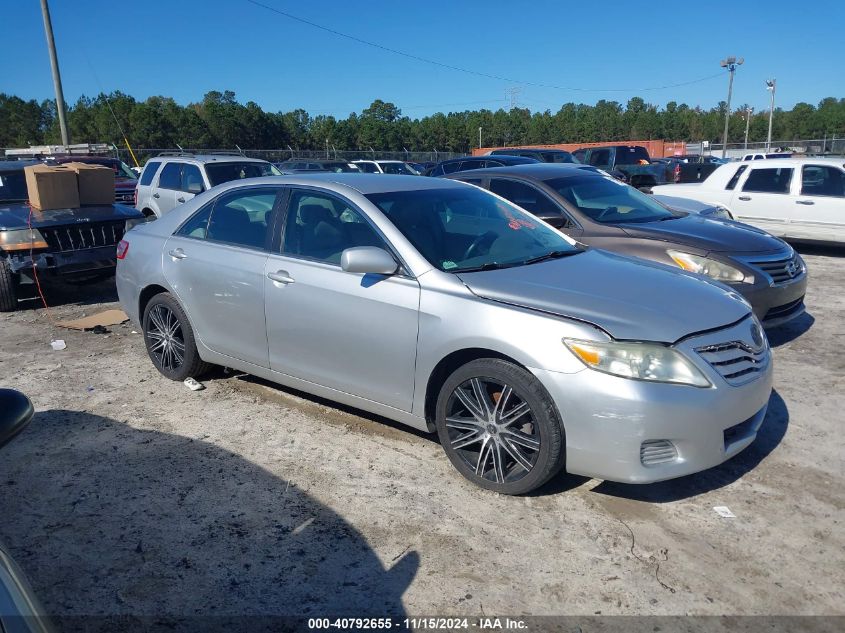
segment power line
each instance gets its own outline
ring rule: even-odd
[[[467,74],[514,84],[519,84],[542,88],[583,92],[638,92],[655,91],[684,86],[702,82],[721,76],[723,72],[716,73],[702,78],[659,86],[639,88],[626,88],[598,89],[547,84],[520,80],[455,66],[396,49],[345,33],[289,13],[255,0],[246,0],[247,2],[277,14],[326,32],[355,42],[410,59],[431,65]]]

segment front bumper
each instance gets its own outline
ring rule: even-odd
[[[7,255],[12,272],[30,275],[33,267],[33,261],[39,272],[45,272],[50,275],[69,277],[89,274],[95,272],[106,272],[115,268],[116,262],[116,252],[114,245],[64,252],[35,252],[31,258],[29,252]]]
[[[531,370],[544,385],[556,404],[564,426],[566,441],[566,468],[569,473],[625,483],[650,483],[692,474],[723,463],[751,444],[764,420],[772,388],[772,366],[770,352],[766,352],[767,363],[748,382],[734,387],[692,350],[701,346],[740,339],[750,322],[747,318],[734,327],[689,339],[677,345],[706,375],[713,386],[705,388],[630,380],[587,369],[572,375],[537,369]],[[662,440],[670,442],[675,452],[675,459],[647,465],[646,448]]]
[[[754,312],[765,328],[771,328],[779,326],[801,315],[805,310],[804,301],[809,275],[805,272],[793,280],[780,284],[771,284],[766,280],[761,280],[752,285],[748,284],[731,284],[731,287],[741,294],[751,305]]]

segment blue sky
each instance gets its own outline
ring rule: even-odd
[[[507,89],[519,88],[518,105],[536,110],[556,110],[567,101],[595,103],[599,98],[624,102],[636,95],[661,106],[670,100],[711,108],[727,96],[727,75],[668,89],[646,89],[692,81],[720,73],[719,61],[727,55],[743,56],[746,63],[737,70],[732,106],[748,103],[760,111],[768,108],[765,78],[777,77],[777,104],[787,108],[802,100],[815,104],[825,96],[845,97],[845,46],[842,39],[845,1],[822,0],[806,3],[785,0],[732,2],[579,2],[572,0],[418,2],[255,0],[345,34],[438,62],[501,78],[495,79],[438,67],[343,38],[279,15],[245,0],[49,0],[67,102],[72,103],[80,96],[119,90],[140,99],[153,95],[171,96],[182,104],[200,100],[207,90],[233,90],[240,102],[255,101],[267,111],[287,111],[301,106],[311,113],[344,117],[365,108],[376,98],[394,102],[413,119],[438,111],[507,107]],[[3,0],[0,40],[4,45],[0,91],[38,100],[53,96],[39,0]],[[541,84],[586,90],[558,89],[533,85]]]

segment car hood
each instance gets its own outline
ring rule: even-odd
[[[616,339],[655,341],[672,343],[692,333],[721,327],[743,319],[751,309],[729,288],[665,266],[643,260],[623,257],[597,249],[588,249],[582,253],[555,260],[505,269],[457,274],[466,286],[479,297],[589,322],[604,330]]]
[[[780,251],[785,248],[784,242],[759,229],[743,224],[690,214],[683,217],[671,220],[645,223],[617,225],[630,237],[659,240],[681,245],[686,245],[710,252],[751,253],[764,253]]]
[[[131,207],[118,204],[40,211],[32,208],[31,226],[37,228],[92,222],[115,221],[144,217],[141,212]],[[0,203],[0,229],[14,229],[27,228],[29,221],[30,207],[24,203]]]

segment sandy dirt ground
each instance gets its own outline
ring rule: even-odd
[[[507,498],[473,487],[452,469],[435,438],[366,414],[220,370],[205,379],[206,390],[194,393],[156,373],[132,324],[110,327],[107,335],[60,330],[35,301],[0,319],[0,385],[26,391],[38,410],[30,427],[0,453],[0,538],[24,569],[49,612],[54,615],[387,614],[435,615],[524,614],[718,614],[845,615],[845,452],[845,251],[804,249],[811,274],[806,316],[771,337],[776,365],[775,388],[761,433],[751,448],[720,467],[675,481],[640,488],[560,475],[531,497]],[[50,289],[53,319],[73,318],[116,306],[114,291],[106,283],[80,290]],[[721,518],[712,507],[729,506],[737,518]],[[51,351],[50,339],[64,338],[67,350]]]

